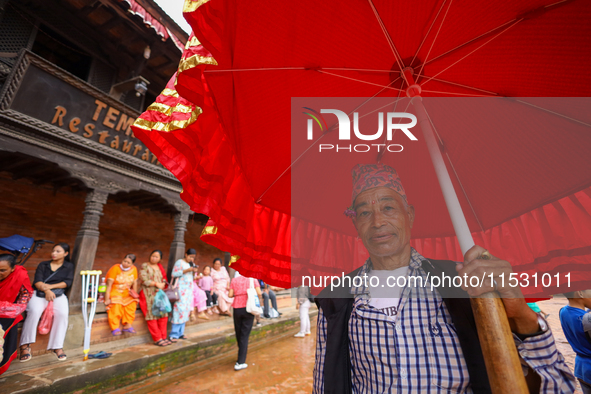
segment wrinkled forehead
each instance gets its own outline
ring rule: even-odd
[[[386,187],[377,187],[375,188],[367,189],[359,194],[356,198],[353,206],[355,210],[356,209],[361,206],[362,206],[376,202],[390,201],[395,202],[401,206],[405,206],[403,197],[393,189]]]

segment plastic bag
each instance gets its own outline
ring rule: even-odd
[[[52,326],[54,315],[53,305],[53,301],[49,301],[47,306],[41,317],[40,322],[38,326],[38,330],[39,334],[44,335],[48,334],[50,331]]]
[[[246,310],[247,312],[255,315],[259,315],[263,313],[256,290],[254,286],[254,280],[251,278],[249,278],[250,286],[247,290],[247,299]]]
[[[166,313],[170,313],[172,311],[172,307],[170,302],[166,294],[163,290],[159,290],[155,295],[154,302],[152,308],[152,313],[154,316],[159,318],[164,316]]]
[[[0,318],[7,318],[14,319],[24,312],[28,304],[19,304],[13,303],[6,301],[0,301]]]
[[[271,307],[269,310],[269,314],[270,318],[277,318],[279,317],[279,313],[278,312],[275,308]]]

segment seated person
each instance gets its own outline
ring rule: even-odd
[[[23,319],[22,312],[24,312],[33,292],[27,272],[25,268],[16,264],[16,258],[11,254],[0,254],[0,343],[0,356],[0,375],[2,375],[8,368],[17,355],[17,339],[18,331],[17,324]]]
[[[279,288],[272,287],[265,283],[261,280],[259,280],[260,286],[264,301],[263,314],[263,318],[271,318],[270,313],[269,304],[269,300],[271,300],[272,306],[278,313],[279,317],[283,314],[278,312],[276,296],[274,290],[277,290]]]
[[[72,284],[74,276],[74,266],[69,260],[70,245],[63,243],[58,243],[53,248],[50,261],[44,261],[39,264],[36,270],[33,282],[35,294],[29,302],[26,309],[27,315],[21,331],[21,351],[20,362],[26,362],[32,358],[30,344],[36,341],[37,328],[42,314],[50,303],[53,302],[54,316],[48,342],[47,349],[53,351],[59,361],[65,361],[67,357],[63,350],[63,345],[68,327],[69,307],[68,299],[65,293]],[[80,298],[80,293],[72,296]]]
[[[107,274],[107,288],[105,294],[105,305],[107,309],[108,319],[109,325],[113,336],[117,336],[122,335],[122,331],[128,333],[135,334],[136,332],[132,326],[139,298],[138,291],[138,273],[134,263],[137,257],[133,254],[127,254],[119,265],[117,264],[110,268]],[[120,321],[123,325],[123,329],[121,332]]]

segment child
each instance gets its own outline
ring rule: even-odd
[[[209,320],[209,318],[204,312],[206,309],[206,305],[207,297],[204,291],[198,287],[197,282],[203,275],[195,273],[194,277],[193,286],[193,309],[190,315],[190,320],[193,321],[195,320],[195,309],[196,307],[198,312],[197,317],[202,319]]]
[[[207,299],[206,305],[207,307],[207,314],[212,315],[212,309],[217,303],[217,295],[211,292],[213,285],[213,280],[210,275],[211,273],[211,266],[205,266],[201,277],[198,282],[199,288],[205,292]]]
[[[568,292],[564,294],[568,301],[568,305],[560,309],[559,317],[564,334],[568,342],[576,353],[574,373],[580,384],[584,394],[591,394],[591,338],[588,333],[591,331],[590,323],[591,312],[587,312],[587,308],[591,308],[591,290],[583,290],[585,291]]]
[[[311,328],[310,324],[309,311],[311,304],[308,298],[309,296],[309,288],[306,286],[300,286],[297,290],[297,300],[296,309],[299,309],[300,317],[300,326],[301,324],[300,332],[294,335],[294,337],[302,338],[307,335],[311,335],[310,328]]]

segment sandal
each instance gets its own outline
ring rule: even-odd
[[[156,347],[157,346],[162,347],[167,346],[167,341],[165,339],[161,339],[155,342]]]
[[[67,359],[67,357],[63,350],[64,349],[54,349],[53,352],[55,354],[59,361],[66,361]],[[58,352],[61,352],[59,355]]]
[[[102,359],[109,358],[114,353],[107,353],[103,351],[99,351],[98,353],[90,354],[87,356],[91,359]]]
[[[125,328],[121,331],[128,333],[134,334],[138,333],[133,329],[135,328],[131,327],[126,329]]]
[[[19,360],[24,363],[25,362],[29,361],[32,357],[31,353],[30,344],[27,344],[25,348],[21,348],[21,354]]]
[[[170,337],[167,339],[172,343],[177,343],[178,341],[178,339]]]
[[[183,335],[179,337],[179,339],[184,340],[188,340],[188,338],[184,335]]]
[[[114,336],[118,336],[122,335],[122,333],[120,329],[121,328],[116,328],[118,329],[112,330],[112,335]]]

